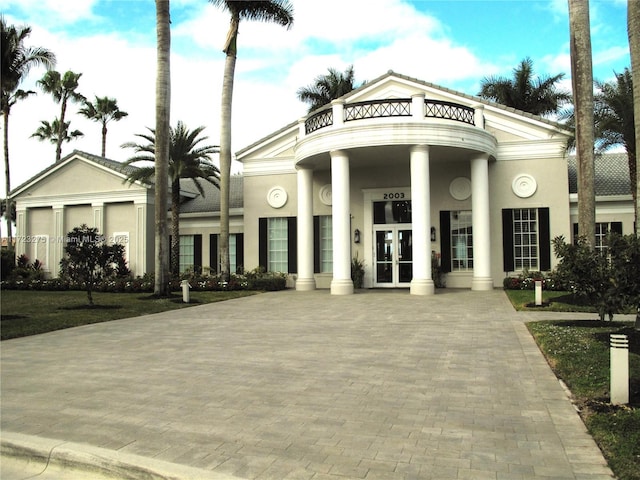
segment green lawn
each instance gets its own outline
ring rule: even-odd
[[[543,306],[535,306],[535,292],[532,290],[504,290],[516,310],[521,311],[525,310],[540,311],[565,312],[590,312],[597,313],[597,309],[582,302],[569,292],[563,291],[553,291],[543,290],[543,294],[542,298],[543,302]],[[635,309],[630,308],[618,313],[631,314],[635,313]]]
[[[190,292],[191,304],[183,304],[181,294],[169,299],[158,299],[149,294],[133,293],[94,293],[94,306],[87,306],[87,294],[82,291],[26,291],[4,290],[0,292],[0,331],[2,340],[37,334],[77,326],[149,314],[201,304],[221,301],[256,294],[256,291],[232,291],[228,292],[212,291]]]
[[[640,480],[640,332],[635,330],[632,323],[616,322],[603,322],[592,320],[580,321],[544,321],[527,323],[528,327],[556,375],[566,383],[571,392],[589,431],[602,450],[618,480]],[[609,336],[612,333],[626,334],[629,338],[630,406],[614,406],[609,403],[610,361]]]

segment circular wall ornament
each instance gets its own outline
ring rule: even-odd
[[[450,182],[449,191],[452,197],[457,200],[464,200],[468,199],[471,195],[471,182],[468,178],[464,177],[457,177]]]
[[[325,205],[330,206],[332,205],[332,188],[331,184],[327,184],[323,186],[322,186],[319,191],[319,198],[321,202]]]
[[[515,177],[512,183],[512,189],[515,195],[521,198],[526,198],[531,197],[535,193],[537,189],[537,185],[536,181],[533,176],[526,174],[520,174]]]
[[[284,206],[288,200],[288,196],[286,191],[280,185],[275,187],[271,188],[267,194],[267,200],[270,206],[274,208],[280,208]]]

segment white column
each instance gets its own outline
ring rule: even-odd
[[[412,99],[412,108],[411,112],[413,120],[419,121],[423,121],[425,118],[425,93],[420,93],[418,94],[412,95],[411,99]]]
[[[64,230],[66,229],[64,222],[64,204],[54,204],[52,209],[53,219],[53,237],[51,238],[50,253],[50,265],[47,266],[51,271],[52,276],[57,277],[60,262],[64,256],[64,250],[66,246],[66,236],[68,232]]]
[[[27,237],[33,233],[27,229],[28,221],[28,209],[21,207],[16,209],[16,228],[14,236],[15,238],[15,252],[16,258],[23,254],[28,254],[28,245],[26,241]]]
[[[354,290],[351,278],[351,245],[350,222],[350,197],[349,158],[345,151],[331,151],[332,210],[333,246],[333,278],[331,284],[331,294],[340,295],[353,294]]]
[[[484,105],[480,104],[478,104],[474,106],[474,125],[479,128],[484,129],[485,125],[484,118]]]
[[[98,202],[92,203],[93,219],[93,227],[98,229],[98,233],[106,237],[108,233],[105,231],[104,202]]]
[[[488,170],[488,155],[482,155],[471,160],[472,209],[473,243],[473,261],[474,265],[472,282],[471,286],[472,290],[484,291],[493,289],[493,280],[491,276],[491,260],[490,256],[491,250],[490,225],[489,187]]]
[[[331,102],[332,107],[333,123],[333,127],[339,127],[343,126],[344,122],[344,109],[345,101],[341,99],[336,99]]]
[[[411,148],[410,155],[411,185],[412,219],[412,233],[413,275],[410,285],[410,293],[416,295],[432,295],[435,291],[434,283],[431,277],[430,204],[430,183],[429,150],[428,145],[416,145]]]
[[[312,186],[313,170],[308,168],[300,168],[297,172],[297,188],[298,216],[297,225],[298,247],[297,253],[298,257],[298,274],[295,286],[296,290],[306,291],[315,289],[316,285],[314,277],[313,266],[313,256],[314,252],[313,237],[313,201]]]

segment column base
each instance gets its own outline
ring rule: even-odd
[[[488,277],[473,277],[471,284],[471,291],[484,291],[493,290],[494,288],[493,282],[492,278]]]
[[[308,291],[315,290],[316,288],[316,284],[315,279],[311,278],[310,279],[298,278],[296,281],[295,285],[295,289],[298,291]]]
[[[410,284],[410,294],[415,295],[434,295],[435,291],[435,287],[434,282],[430,279],[413,279]]]
[[[353,283],[351,279],[332,279],[330,290],[332,295],[349,295],[354,293],[354,288]]]

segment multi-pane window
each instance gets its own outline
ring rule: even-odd
[[[609,223],[595,223],[595,250],[603,253],[607,250],[608,246],[607,240],[607,236],[609,232]]]
[[[320,273],[331,273],[333,265],[333,247],[332,243],[333,239],[332,230],[332,216],[319,216],[319,239],[320,265]]]
[[[267,253],[268,271],[273,272],[288,272],[288,218],[269,218],[267,227],[268,249]]]
[[[515,268],[516,270],[529,269],[539,269],[538,239],[537,216],[537,209],[513,209],[513,241]]]
[[[473,247],[472,224],[472,211],[450,211],[450,218],[451,252],[452,271],[456,271],[473,270]]]
[[[180,235],[180,242],[179,265],[180,272],[184,272],[188,270],[193,270],[195,265],[195,242],[194,235]]]

